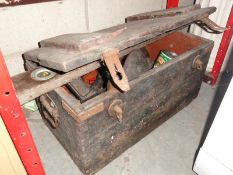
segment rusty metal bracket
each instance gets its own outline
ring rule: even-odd
[[[118,122],[122,122],[123,118],[123,104],[122,100],[118,99],[115,100],[111,103],[109,107],[108,112],[110,116],[115,117],[120,121]]]
[[[46,94],[41,96],[40,95],[40,99],[41,103],[45,109],[45,111],[43,111],[44,115],[44,116],[50,123],[54,128],[57,128],[59,124],[59,116],[58,109],[54,102],[53,101],[49,96],[50,95]]]
[[[204,70],[203,69],[203,63],[200,57],[200,55],[197,55],[194,60],[193,63],[192,68],[196,69],[200,71]]]
[[[226,28],[224,27],[222,27],[217,24],[208,18],[203,18],[203,19],[196,21],[197,26],[198,25],[204,30],[209,33],[220,33],[224,32]]]
[[[129,90],[130,88],[127,77],[120,61],[119,52],[117,49],[113,49],[113,50],[108,51],[104,53],[103,53],[102,57],[104,61],[104,62],[108,69],[112,78],[114,83],[123,91],[125,92]]]

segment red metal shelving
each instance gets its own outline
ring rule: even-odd
[[[45,173],[38,153],[34,142],[27,123],[26,119],[21,107],[18,99],[16,95],[15,89],[12,81],[7,69],[2,53],[0,51],[0,114],[2,118],[12,140],[19,155],[26,170],[29,175],[44,175]]]

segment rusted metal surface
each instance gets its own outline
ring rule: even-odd
[[[196,9],[196,10],[185,13],[175,16],[170,17],[166,17],[150,20],[152,19],[136,21],[135,22],[122,24],[114,27],[99,31],[96,33],[104,33],[102,34],[111,33],[120,30],[120,34],[115,37],[111,39],[111,42],[103,43],[93,48],[88,49],[84,52],[77,50],[70,50],[71,47],[75,47],[74,43],[78,42],[76,35],[80,36],[80,34],[73,34],[68,37],[71,41],[64,38],[64,36],[58,36],[58,37],[40,42],[42,47],[38,49],[28,52],[24,54],[25,59],[33,61],[38,63],[39,65],[52,68],[60,71],[67,72],[76,68],[90,63],[94,61],[100,60],[102,53],[108,50],[114,49],[118,49],[120,53],[129,48],[156,37],[169,31],[175,30],[207,17],[214,12],[217,8],[213,7],[208,8]],[[55,47],[50,45],[53,40],[57,45],[61,44],[64,39],[67,49]],[[86,39],[88,43],[88,36]],[[85,44],[85,42],[81,44]]]
[[[117,86],[119,88],[123,91],[125,92],[129,90],[131,90],[130,89],[127,76],[125,73],[125,72],[120,61],[119,52],[119,51],[115,49],[116,50],[111,50],[104,53],[103,52],[102,58],[104,61],[104,62],[108,69],[110,74],[113,81]]]
[[[214,22],[208,18],[204,18],[198,21],[196,21],[197,26],[198,25],[207,32],[210,33],[218,33],[216,34],[224,32],[226,28],[224,27],[222,27],[218,25]]]
[[[154,42],[150,44],[149,44],[145,47],[149,54],[150,58],[154,59],[153,60],[157,59],[158,56],[161,50],[168,50],[176,53],[179,55],[191,50],[195,47],[197,47],[202,44],[203,41],[202,38],[200,38],[196,37],[195,40],[190,40],[190,37],[189,37],[181,32],[176,32],[174,33],[173,33],[163,37],[163,39],[160,39],[160,42]],[[178,42],[181,41],[183,42]],[[157,49],[154,49],[155,48]]]
[[[187,13],[194,10],[199,9],[201,8],[200,4],[195,4],[197,5],[190,6],[179,8],[173,8],[164,10],[148,12],[134,15],[132,16],[126,17],[125,21],[128,22],[136,21],[141,20],[150,19],[161,18],[165,17],[174,16]]]
[[[206,72],[204,78],[203,76],[203,81],[209,84],[212,84],[210,83],[214,81],[214,77],[213,76],[210,72]]]
[[[202,78],[207,65],[209,56],[213,46],[213,42],[190,34],[178,33],[175,38],[173,33],[171,37],[167,36],[164,43],[162,38],[156,42],[155,46],[167,47],[175,40],[181,44],[182,52],[173,60],[156,68],[149,70],[138,77],[129,82],[131,89],[124,93],[119,92],[116,88],[111,88],[106,92],[99,95],[77,106],[82,112],[94,109],[98,110],[97,104],[101,104],[103,110],[80,122],[76,122],[75,116],[70,116],[62,106],[62,95],[57,90],[51,95],[59,109],[61,124],[57,129],[50,129],[61,143],[84,174],[93,174],[119,155],[173,115],[191,102],[198,94],[202,82]],[[113,105],[115,100],[121,100],[120,106],[123,116],[120,123],[116,115],[110,116],[109,109]],[[198,56],[203,63],[203,70],[194,69],[193,64]],[[71,107],[73,102],[66,100],[67,104],[75,111],[76,108]],[[179,45],[173,45],[173,50],[179,50]],[[116,111],[121,113],[121,110],[116,109]],[[83,113],[77,110],[77,114]],[[185,36],[180,37],[181,34]]]
[[[201,59],[200,55],[197,55],[195,59],[194,60],[193,64],[193,68],[201,71],[203,70],[203,63]]]

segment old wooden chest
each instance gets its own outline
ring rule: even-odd
[[[90,34],[80,35],[67,35],[46,40],[40,42],[41,48],[29,52],[24,55],[26,67],[30,69],[40,66],[48,67],[57,73],[55,78],[41,83],[36,81],[28,83],[24,83],[24,90],[21,86],[22,82],[28,80],[29,73],[19,76],[15,81],[20,82],[16,87],[21,103],[43,94],[37,99],[41,113],[44,117],[46,124],[84,174],[93,174],[126,150],[191,102],[198,94],[213,45],[212,41],[178,30],[179,27],[185,26],[214,12],[216,8],[202,9],[198,6],[192,6],[179,11],[175,10],[174,13],[180,12],[178,18],[166,17],[167,22],[147,20],[125,24],[101,31],[98,36]],[[178,55],[170,61],[154,68],[152,64],[162,50],[168,50],[174,52]],[[110,61],[98,62],[101,53],[108,48],[117,48],[121,57],[120,62],[116,62],[115,55],[110,55]],[[95,83],[101,74],[105,74],[99,83]],[[110,74],[103,69],[107,64]],[[193,13],[187,13],[195,9],[200,9]],[[34,91],[29,91],[30,87],[34,87]],[[106,32],[111,34],[100,36]],[[23,92],[30,95],[22,96]],[[124,77],[124,70],[128,79]],[[29,87],[25,90],[25,85]]]
[[[95,97],[88,100],[81,104],[66,88],[59,88],[52,92],[48,93],[49,101],[53,101],[58,111],[58,119],[59,124],[55,129],[49,122],[48,125],[53,133],[67,151],[79,168],[86,174],[92,174],[104,166],[169,118],[190,103],[198,94],[211,50],[213,46],[213,42],[196,36],[179,32],[168,35],[147,46],[148,48],[153,50],[155,54],[163,49],[168,49],[180,54],[175,59],[157,68],[151,69],[129,82],[131,88],[128,92],[122,93],[114,87],[102,93]],[[116,117],[110,116],[109,111],[115,106],[119,106],[122,110],[122,122]],[[46,108],[42,105],[41,112],[47,116]]]

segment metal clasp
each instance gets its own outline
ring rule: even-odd
[[[113,50],[108,51],[104,53],[103,53],[102,57],[104,61],[104,62],[107,67],[109,71],[113,81],[122,91],[126,92],[126,91],[130,90],[129,82],[124,70],[120,61],[119,52],[117,49],[113,49]]]

